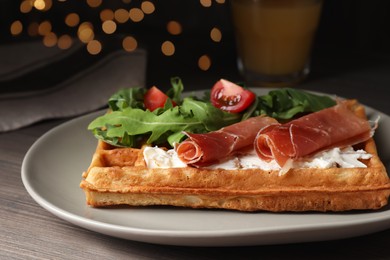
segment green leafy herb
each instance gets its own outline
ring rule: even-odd
[[[178,77],[173,77],[172,79],[171,77],[171,82],[172,88],[169,89],[166,94],[169,95],[167,96],[177,104],[181,104],[182,100],[181,95],[184,90],[184,86],[180,78]]]
[[[134,88],[122,89],[117,92],[110,97],[108,101],[109,108],[113,111],[120,111],[128,107],[133,108],[138,108],[143,109],[144,107],[144,101],[143,103],[144,96],[147,90],[145,88],[135,87]]]
[[[232,124],[237,122],[241,119],[241,115],[227,113],[212,106],[211,104],[195,100],[191,98],[185,98],[181,106],[177,106],[166,110],[160,114],[137,108],[128,107],[121,110],[111,112],[97,118],[89,124],[88,129],[93,131],[96,137],[116,146],[138,146],[139,139],[147,138],[145,144],[159,144],[168,142],[172,147],[175,142],[180,142],[185,135],[182,131],[186,131],[200,133],[216,130],[224,126]]]
[[[273,118],[285,120],[291,119],[300,114],[315,112],[334,105],[337,103],[334,100],[327,96],[316,95],[308,92],[290,88],[271,90],[267,95],[258,96],[257,100],[247,111],[245,115],[247,117],[265,114]]]
[[[204,91],[204,97],[189,97],[182,99],[182,94],[184,87],[180,78],[171,78],[171,87],[166,94],[169,98],[163,108],[158,108],[152,112],[144,109],[144,96],[147,90],[143,88],[135,88],[123,89],[114,94],[108,101],[111,112],[97,118],[90,123],[88,127],[97,138],[116,146],[137,147],[143,144],[168,144],[172,146],[185,138],[183,131],[198,133],[210,132],[251,117],[265,114],[280,120],[288,120],[305,113],[315,112],[337,104],[331,97],[317,95],[295,89],[287,88],[270,91],[267,95],[259,96],[248,109],[242,113],[228,113],[214,107],[209,100],[209,91]],[[173,107],[171,100],[178,105]]]

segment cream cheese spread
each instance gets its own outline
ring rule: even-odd
[[[174,149],[166,150],[160,148],[156,146],[157,147],[145,147],[143,152],[143,156],[145,161],[148,168],[175,168],[186,167],[187,165],[179,159],[177,154],[175,150]]]
[[[372,156],[363,150],[354,150],[351,146],[344,148],[335,148],[320,152],[310,157],[302,158],[293,162],[292,168],[329,168],[334,167],[345,168],[366,167],[366,165],[361,162],[360,159],[368,159]],[[249,153],[235,156],[226,161],[217,163],[207,167],[210,169],[225,169],[229,170],[244,169],[280,170],[280,167],[275,160],[268,162],[262,160],[256,155],[255,150]],[[146,147],[144,150],[143,155],[148,168],[175,168],[186,167],[187,165],[180,160],[175,150],[174,149],[166,150],[156,147]]]

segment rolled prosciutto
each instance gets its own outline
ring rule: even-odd
[[[177,146],[176,149],[178,156],[181,160],[187,164],[200,167],[201,166],[205,166],[227,158],[236,152],[244,148],[253,146],[253,143],[258,132],[263,128],[271,124],[277,123],[277,121],[271,117],[261,116],[257,116],[223,128],[219,130],[203,134],[195,134],[186,132],[188,138]]]
[[[268,161],[274,159],[282,168],[289,159],[295,159],[315,153],[324,150],[332,148],[358,144],[365,141],[371,137],[373,132],[370,124],[367,120],[357,116],[354,112],[350,110],[345,102],[341,102],[335,106],[310,114],[284,124],[274,124],[264,128],[258,133],[254,144],[256,152],[261,159]]]

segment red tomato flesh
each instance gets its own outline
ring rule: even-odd
[[[211,90],[211,96],[210,94],[211,103],[216,107],[227,112],[238,113],[243,111],[250,106],[257,96],[249,90],[245,89],[238,85],[225,79],[220,79],[222,80],[218,80]]]
[[[158,108],[163,108],[166,102],[169,97],[163,92],[159,89],[157,87],[153,86],[147,91],[144,97],[144,104],[145,108],[151,110],[149,111],[153,111]],[[175,102],[171,101],[174,106],[176,105]]]

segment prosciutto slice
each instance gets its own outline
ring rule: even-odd
[[[188,139],[179,144],[176,148],[178,156],[184,163],[199,167],[207,165],[227,158],[231,155],[240,150],[247,147],[253,146],[253,143],[257,134],[263,127],[277,123],[277,121],[271,117],[261,116],[257,116],[223,128],[219,130],[203,134],[195,134],[186,132]]]
[[[278,164],[283,167],[289,159],[295,159],[324,150],[336,147],[340,147],[357,144],[365,141],[371,137],[373,132],[371,128],[370,124],[367,120],[357,116],[354,112],[349,109],[345,103],[340,103],[335,106],[310,114],[284,124],[276,124],[263,128],[258,134],[255,140],[255,149],[259,157],[264,160],[268,161],[275,159]]]

